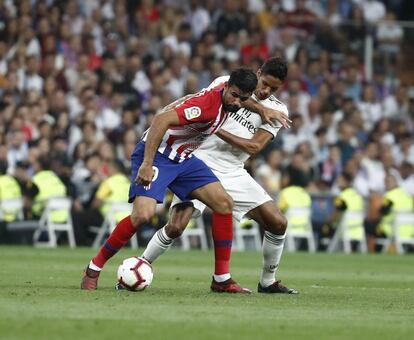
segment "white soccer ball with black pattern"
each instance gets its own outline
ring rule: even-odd
[[[133,291],[141,291],[150,286],[153,278],[153,272],[151,264],[145,259],[141,257],[131,257],[126,259],[125,259],[119,267],[117,272],[118,282],[122,285],[127,289]]]

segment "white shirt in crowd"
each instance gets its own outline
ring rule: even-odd
[[[41,92],[43,88],[43,79],[40,75],[36,74],[34,74],[28,75],[23,69],[19,69],[17,72],[18,82],[17,86],[20,91],[35,90],[39,92]]]
[[[396,118],[396,117],[407,114],[409,109],[408,104],[409,103],[405,103],[401,106],[397,101],[394,95],[388,95],[383,101],[383,113],[384,117]]]
[[[372,130],[372,129],[377,121],[378,122],[383,116],[383,109],[380,103],[376,102],[360,102],[356,104],[358,108],[361,113],[364,123],[364,126],[365,130]]]
[[[395,22],[383,21],[378,25],[377,32],[377,37],[379,41],[387,39],[394,40],[398,40],[402,38],[403,36],[403,31],[401,27],[397,24]]]
[[[385,5],[381,2],[376,0],[360,0],[356,1],[354,0],[354,2],[359,2],[362,9],[364,18],[367,22],[371,23],[375,23],[378,22],[385,17],[386,11]]]
[[[199,39],[204,32],[206,31],[210,24],[211,20],[210,21],[210,16],[207,10],[200,6],[199,7],[194,10],[194,11],[190,13],[189,17],[189,21],[191,26],[193,35],[195,39]]]

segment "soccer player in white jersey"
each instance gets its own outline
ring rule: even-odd
[[[263,243],[263,266],[258,289],[258,293],[277,293],[298,294],[296,290],[288,288],[280,283],[275,276],[282,255],[287,225],[287,221],[278,208],[273,200],[265,191],[248,173],[244,168],[244,162],[251,156],[256,154],[275,137],[282,126],[278,121],[274,126],[263,122],[259,115],[242,107],[236,112],[230,113],[227,120],[216,134],[209,137],[194,154],[210,167],[234,201],[233,216],[239,221],[245,216],[256,221],[264,226],[265,231]],[[175,196],[171,206],[171,212],[168,224],[158,231],[150,241],[142,256],[151,263],[170,247],[172,240],[180,236],[194,214],[202,213],[206,206],[198,200],[184,202]],[[274,93],[282,86],[287,74],[287,65],[281,58],[271,58],[265,62],[257,73],[258,79],[258,84],[252,98],[258,103],[268,108],[288,114],[286,106],[275,97]],[[229,266],[231,249],[231,244],[233,237],[232,230],[221,228],[215,222],[212,231],[215,249],[215,272],[211,286],[212,291],[234,293],[238,292],[234,287],[234,282],[231,278]],[[219,86],[227,81],[228,77],[219,77],[209,87]],[[213,212],[213,223],[216,216]]]

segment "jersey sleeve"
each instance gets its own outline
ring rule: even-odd
[[[274,127],[269,124],[263,124],[258,128],[264,130],[268,132],[275,138],[277,134],[281,127]]]
[[[283,112],[287,115],[289,115],[288,109],[287,109],[286,105],[278,100],[273,96],[272,96],[265,102],[258,102],[265,106],[271,109]],[[276,121],[273,126],[271,125],[266,123],[261,125],[259,128],[264,130],[272,134],[273,138],[275,138],[282,127],[281,123],[277,121]]]
[[[212,120],[216,118],[219,112],[219,105],[215,105],[217,100],[221,101],[219,92],[212,90],[210,91],[203,91],[193,97],[190,98],[175,108],[179,118],[180,125],[185,125],[193,123],[202,122],[206,122]]]

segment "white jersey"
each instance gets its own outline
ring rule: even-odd
[[[219,171],[224,173],[231,172],[244,167],[244,163],[250,156],[249,154],[236,147],[233,146],[214,135],[207,138],[200,147],[196,150],[194,154],[203,161],[213,170]],[[282,126],[278,121],[274,127],[269,124],[264,124],[259,114],[252,112],[247,109],[242,108],[236,112],[228,113],[227,119],[221,128],[230,133],[242,138],[251,139],[258,129],[262,129],[267,131],[275,137]],[[273,96],[271,96],[265,100],[259,101],[255,95],[251,97],[264,106],[276,110],[289,114],[286,105]],[[216,79],[209,87],[213,87],[224,81],[228,81],[229,76]]]

